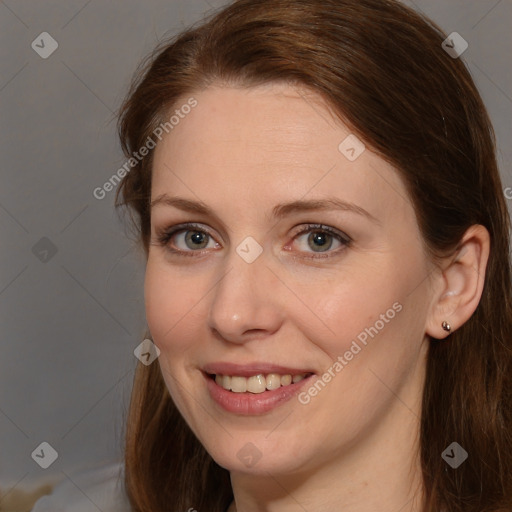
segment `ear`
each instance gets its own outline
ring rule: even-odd
[[[437,279],[439,280],[435,287],[436,293],[433,300],[426,326],[426,333],[437,340],[447,337],[450,333],[443,329],[442,324],[444,320],[451,326],[451,333],[464,324],[472,315],[478,306],[483,290],[486,269],[490,248],[490,236],[486,228],[481,225],[473,225],[465,233],[454,256],[453,255],[443,263],[443,268]]]

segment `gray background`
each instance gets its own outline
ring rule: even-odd
[[[92,189],[102,186],[125,161],[117,144],[114,114],[126,92],[135,67],[163,36],[172,34],[226,2],[219,0],[167,0],[102,2],[98,0],[50,1],[0,0],[1,67],[0,72],[1,165],[0,210],[0,318],[2,325],[0,368],[0,487],[23,487],[52,473],[66,478],[73,470],[122,456],[123,416],[128,406],[131,384],[136,363],[133,350],[142,341],[145,327],[142,286],[144,259],[113,211],[114,191],[101,201],[93,198]],[[448,34],[456,30],[469,42],[469,49],[463,55],[483,96],[497,131],[503,187],[512,187],[511,158],[512,83],[510,70],[512,1],[418,0],[409,3],[435,20]],[[42,470],[30,455],[43,440],[51,444],[60,456],[48,470]],[[60,45],[48,59],[42,59],[31,47],[32,40],[46,30]],[[51,251],[45,257],[33,247]],[[53,253],[44,237],[50,240],[57,252]]]

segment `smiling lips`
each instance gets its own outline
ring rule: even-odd
[[[306,380],[313,376],[314,372],[309,369],[297,369],[265,363],[257,363],[246,365],[240,365],[233,363],[215,363],[204,366],[203,372],[210,395],[217,403],[230,412],[242,414],[257,414],[266,412],[287,401],[295,395]]]
[[[276,373],[270,373],[266,375],[260,373],[249,377],[230,375],[223,375],[219,374],[215,375],[215,382],[220,386],[229,391],[240,393],[248,392],[257,394],[262,393],[266,390],[271,391],[290,384],[300,382],[309,374],[305,373],[292,375],[288,374],[281,375]]]

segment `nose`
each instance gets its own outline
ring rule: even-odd
[[[217,337],[232,343],[243,343],[256,338],[262,338],[277,331],[282,321],[283,308],[279,306],[279,290],[283,285],[268,266],[263,252],[256,260],[251,263],[244,261],[234,249],[227,265],[227,269],[214,288],[208,321],[210,328]]]

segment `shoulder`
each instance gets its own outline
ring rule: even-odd
[[[7,490],[0,490],[0,512],[25,512],[28,510],[32,510],[33,505],[40,497],[51,493],[53,490],[54,483],[44,483],[30,490],[31,491],[15,488]]]
[[[125,492],[124,483],[124,465],[120,462],[109,462],[86,469],[69,473],[54,487],[52,494],[44,496],[36,501],[32,512],[96,512],[100,510],[104,512],[126,512],[131,509]]]

